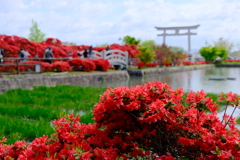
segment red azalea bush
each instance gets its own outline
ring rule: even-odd
[[[17,73],[17,64],[15,65],[9,65],[13,63],[10,62],[7,62],[3,64],[10,64],[5,66],[0,67],[0,72],[8,72]]]
[[[91,46],[83,45],[78,45],[80,46],[74,45],[69,45],[71,46],[63,45],[62,43],[59,39],[55,38],[49,38],[42,42],[38,43],[29,41],[28,39],[21,37],[16,36],[0,35],[0,48],[3,48],[5,52],[4,57],[17,57],[20,50],[20,48],[24,48],[26,50],[30,53],[30,58],[35,56],[36,52],[41,59],[43,56],[44,50],[49,46],[51,47],[54,53],[55,58],[66,58],[67,56],[67,52],[72,49],[73,54],[73,58],[78,58],[77,51],[83,51],[86,47],[87,49]],[[112,49],[114,49],[124,51],[128,51],[128,52],[132,59],[137,57],[135,56],[141,52],[138,50],[136,45],[126,45],[112,44],[108,46]],[[106,49],[106,47],[93,47],[93,50],[99,51],[100,52]]]
[[[159,65],[160,64],[154,63],[149,62],[145,64],[147,65],[145,66],[150,67],[155,67]]]
[[[43,73],[44,72],[49,71],[53,71],[52,64],[51,64],[47,62],[41,62],[42,68]]]
[[[198,61],[197,64],[207,64],[206,61]]]
[[[225,62],[240,62],[240,59],[226,59]]]
[[[218,107],[210,97],[206,97],[206,95],[203,91],[197,92],[190,92],[185,100],[182,98],[184,93],[182,89],[173,89],[169,86],[160,82],[153,82],[141,86],[137,86],[133,88],[122,87],[118,87],[114,89],[108,89],[101,98],[101,102],[94,106],[94,116],[99,128],[105,128],[105,133],[110,137],[118,136],[124,141],[117,147],[120,153],[128,153],[129,158],[138,156],[147,158],[152,157],[159,159],[164,159],[163,155],[173,159],[228,159],[240,157],[240,136],[239,131],[235,126],[235,122],[233,118],[229,118],[226,123],[222,123],[216,115]],[[239,102],[240,98],[229,94],[226,99],[229,101],[234,100]],[[211,112],[206,115],[205,111]],[[227,124],[230,129],[226,129]],[[238,106],[240,104],[234,104]]]
[[[69,60],[68,61],[69,65],[72,66],[73,70],[77,71],[81,70],[82,66],[82,59],[71,59]]]
[[[82,70],[85,71],[90,72],[95,70],[96,69],[96,65],[94,63],[91,59],[82,59]]]
[[[108,60],[107,59],[103,59],[102,58],[98,59],[92,59],[92,60],[96,66],[96,70],[103,71],[107,71],[109,68],[110,64]]]
[[[73,67],[75,71],[76,70],[80,70],[90,72],[95,70],[96,68],[96,66],[92,60],[93,59],[70,59],[72,60],[68,60],[69,65]]]
[[[142,62],[138,62],[137,64],[138,68],[140,68],[144,67],[144,63]]]
[[[183,64],[186,65],[194,65],[195,63],[188,61],[184,61]]]
[[[149,62],[145,64],[142,62],[138,62],[137,64],[138,68],[141,68],[145,66],[148,67],[156,67],[160,64],[154,63]]]
[[[22,66],[21,65],[22,69],[21,71],[25,71],[30,70],[34,71],[35,69],[35,65],[30,65],[32,64],[41,64],[41,62],[29,60],[30,61],[26,61],[21,64],[25,64]],[[29,65],[27,65],[28,63]]]
[[[164,62],[164,64],[162,65],[168,66],[172,66],[172,63],[168,62]]]
[[[52,67],[53,71],[64,72],[68,71],[72,71],[72,67],[70,66],[68,62],[63,62],[57,61],[59,62],[54,62],[52,65]]]
[[[93,113],[96,123],[86,125],[79,122],[79,117],[71,115],[53,121],[56,131],[51,137],[43,136],[34,140],[30,143],[23,141],[18,141],[11,145],[7,145],[3,144],[7,139],[0,140],[0,159],[10,159],[12,158],[21,160],[26,159],[78,159],[82,160],[99,159],[111,160],[120,159],[156,159],[163,160],[186,159],[211,159],[215,160],[240,159],[240,135],[239,131],[235,126],[235,120],[226,114],[221,122],[216,115],[218,105],[202,91],[188,93],[187,98],[183,98],[184,93],[182,89],[173,89],[169,86],[160,82],[152,82],[142,86],[138,86],[131,88],[126,87],[108,88],[106,92],[101,96],[101,101],[95,105]],[[239,105],[240,99],[239,95],[231,93],[220,95],[220,100],[224,100],[229,104],[237,108]]]

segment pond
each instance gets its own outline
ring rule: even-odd
[[[132,76],[129,80],[122,80],[111,82],[100,82],[95,84],[91,84],[92,86],[97,87],[104,87],[108,86],[113,87],[122,86],[126,86],[130,87],[138,85],[142,85],[149,82],[154,81],[161,81],[169,85],[174,89],[179,88],[183,88],[185,92],[189,92],[191,90],[195,91],[199,91],[203,89],[206,93],[219,93],[223,92],[226,93],[231,91],[240,95],[240,68],[223,68],[213,67],[215,68],[202,69],[182,72],[178,72],[158,75],[143,77]]]

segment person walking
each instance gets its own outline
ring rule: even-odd
[[[88,58],[88,52],[86,48],[85,48],[83,53],[84,57],[84,58]]]
[[[4,63],[3,62],[4,53],[4,49],[0,48],[0,64]]]
[[[92,44],[89,48],[89,58],[92,58]]]
[[[50,46],[47,46],[49,47],[45,50],[44,55],[44,61],[48,63],[52,64],[52,61],[54,57],[53,52]]]
[[[25,49],[21,48],[20,53],[19,51],[19,56],[18,56],[20,59],[20,63],[27,61],[27,58],[29,54]]]
[[[106,48],[106,51],[110,50],[110,47],[108,45]]]
[[[34,56],[34,61],[39,61],[38,53],[37,52]]]

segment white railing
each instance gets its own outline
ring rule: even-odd
[[[101,58],[106,59],[109,61],[111,66],[113,66],[117,65],[121,67],[122,68],[128,68],[128,53],[126,50],[125,52],[120,50],[111,50],[105,51],[105,50],[100,52],[93,50],[92,52],[92,56],[91,54],[90,57],[89,56],[89,53],[87,58],[93,58],[93,59],[97,58]],[[80,52],[81,56],[80,58],[84,58],[83,52],[85,51],[82,51]]]

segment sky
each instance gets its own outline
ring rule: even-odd
[[[152,40],[161,45],[163,42],[163,37],[157,35],[163,33],[154,27],[175,27],[201,25],[196,29],[190,31],[198,35],[191,36],[191,52],[195,52],[208,44],[213,45],[214,42],[222,38],[234,44],[240,44],[240,0],[0,0],[0,34],[5,35],[14,35],[26,38],[29,37],[32,20],[36,21],[40,30],[46,34],[46,38],[57,38],[64,42],[72,42],[78,45],[88,45],[99,46],[104,44],[123,43],[120,39],[128,35],[137,39],[141,39],[141,41]],[[188,50],[188,36],[168,36],[165,43],[169,46],[177,46]],[[166,33],[172,33],[171,31]]]

